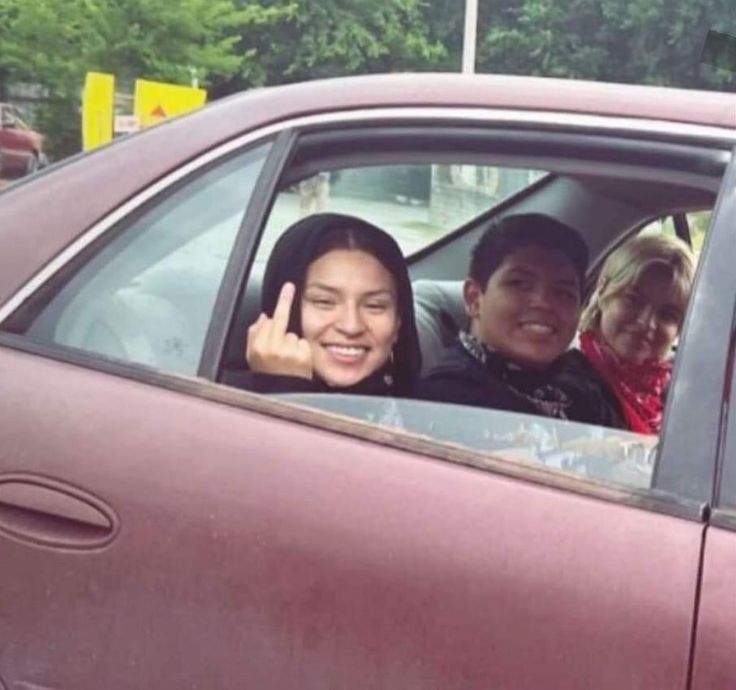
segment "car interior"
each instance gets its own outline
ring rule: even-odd
[[[587,290],[591,289],[603,260],[612,249],[649,223],[662,218],[673,218],[676,233],[690,242],[687,213],[713,208],[728,155],[724,150],[593,136],[525,132],[473,131],[454,129],[390,129],[319,133],[303,137],[279,183],[281,191],[321,171],[339,171],[359,167],[414,164],[479,165],[545,171],[544,176],[463,225],[407,257],[414,288],[415,308],[422,352],[423,372],[431,368],[464,324],[465,314],[461,289],[472,247],[491,221],[509,214],[528,212],[545,213],[577,229],[587,242],[591,259]],[[245,367],[243,348],[247,326],[256,319],[260,310],[260,283],[264,263],[254,263],[231,332],[219,379],[227,383],[228,373]]]

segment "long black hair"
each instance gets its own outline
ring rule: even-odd
[[[388,233],[361,219],[342,214],[324,213],[308,216],[289,227],[275,244],[268,261],[263,278],[261,299],[262,311],[269,315],[273,314],[281,288],[287,282],[292,282],[296,289],[289,322],[289,331],[301,336],[301,300],[308,269],[315,260],[334,249],[351,249],[363,251],[375,257],[393,277],[396,286],[398,312],[401,322],[397,340],[393,348],[393,364],[388,366],[393,379],[392,390],[400,394],[409,392],[421,367],[421,357],[415,319],[411,283],[405,261],[398,244]]]

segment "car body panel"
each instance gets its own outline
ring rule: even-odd
[[[692,690],[720,690],[732,687],[736,678],[736,578],[736,532],[716,527],[709,527],[707,533],[696,641]]]
[[[4,595],[0,601],[0,671],[9,683],[75,688],[176,687],[360,688],[560,688],[685,687],[702,526],[695,522],[607,502],[419,456],[186,395],[4,348],[0,352],[4,394],[0,400],[0,432],[4,440],[0,471],[61,480],[109,505],[120,519],[119,534],[104,548],[82,550],[54,549],[0,535]]]

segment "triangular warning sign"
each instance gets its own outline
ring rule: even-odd
[[[159,103],[155,109],[151,111],[150,116],[153,118],[165,119],[168,116],[162,106]]]

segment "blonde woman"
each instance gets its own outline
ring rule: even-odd
[[[671,378],[673,347],[679,334],[690,293],[694,271],[694,257],[689,247],[681,239],[662,235],[639,236],[627,242],[613,252],[605,261],[595,290],[581,318],[580,348],[597,372],[612,388],[621,406],[628,428],[638,433],[655,434],[660,433],[664,404],[664,395]]]

